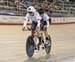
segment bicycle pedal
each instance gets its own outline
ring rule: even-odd
[[[44,47],[41,48],[44,49]]]
[[[36,47],[35,50],[40,50],[40,47]]]
[[[34,49],[37,50],[37,48]]]

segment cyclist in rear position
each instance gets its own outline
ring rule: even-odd
[[[40,14],[42,18],[40,23],[40,27],[42,31],[43,29],[45,36],[45,40],[47,40],[49,36],[48,37],[48,33],[49,21],[50,17],[48,15],[43,9],[41,9],[39,10],[39,14]]]

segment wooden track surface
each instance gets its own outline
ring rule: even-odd
[[[0,62],[51,62],[49,61],[54,62],[70,62],[68,61],[73,62],[75,62],[75,24],[67,24],[63,25],[51,25],[48,31],[49,31],[50,36],[51,34],[52,42],[52,50],[50,54],[51,55],[46,55],[44,50],[37,51],[36,50],[34,55],[33,58],[29,59],[26,54],[25,45],[26,39],[30,34],[30,32],[28,31],[23,32],[21,29],[22,29],[22,25],[0,25]]]

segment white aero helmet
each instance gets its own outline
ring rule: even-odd
[[[36,10],[33,6],[29,6],[27,9],[27,12],[34,12],[32,13],[36,12]]]

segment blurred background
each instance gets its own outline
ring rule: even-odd
[[[75,16],[75,0],[0,0],[0,14],[3,15],[14,15],[21,16],[25,16],[26,12],[26,8],[31,5],[33,5],[37,10],[41,8],[42,8],[48,12],[49,16],[54,17],[71,17]]]
[[[0,0],[0,62],[75,62],[75,0]],[[32,33],[29,31],[25,31],[23,32],[22,30],[23,24],[25,20],[25,16],[27,12],[26,11],[27,7],[31,5],[33,5],[37,10],[38,12],[40,8],[41,8],[46,11],[51,18],[51,24],[49,28],[48,29],[49,34],[51,35],[52,43],[52,47],[50,55],[46,55],[44,50],[36,51],[35,52],[35,53],[32,59],[30,59],[27,57],[26,50],[26,41],[27,37]]]

